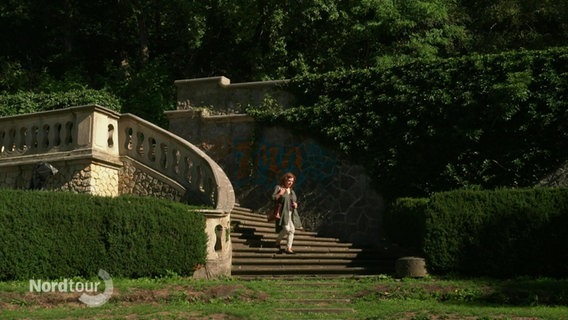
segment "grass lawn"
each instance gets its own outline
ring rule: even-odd
[[[332,279],[313,278],[297,279],[245,280],[228,279],[208,281],[172,276],[167,278],[149,279],[113,279],[114,290],[111,299],[101,307],[89,307],[78,300],[79,292],[52,292],[46,293],[30,292],[30,281],[0,282],[0,319],[6,319],[337,319],[514,319],[568,319],[568,280],[534,279],[499,280],[493,279],[449,279],[434,277],[419,279],[396,279],[386,276]]]

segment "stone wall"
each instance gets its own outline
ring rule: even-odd
[[[282,80],[255,82],[232,84],[228,78],[222,76],[215,77],[180,80],[175,81],[177,93],[177,110],[189,110],[195,107],[212,106],[211,110],[220,114],[242,114],[248,105],[257,105],[268,99],[281,105],[288,105],[294,100],[293,96],[285,91],[279,89],[281,85],[286,83],[286,80]]]
[[[48,163],[57,169],[57,173],[47,178],[42,189],[54,191],[68,191],[78,193],[85,193],[102,196],[118,196],[118,174],[117,167],[113,167],[103,164],[85,160],[76,160],[74,161],[53,161]],[[0,168],[0,188],[21,189],[30,189],[33,171],[36,164],[24,164]]]
[[[568,187],[568,161],[566,161],[556,170],[541,180],[538,184],[538,186],[547,187]]]
[[[168,183],[164,182],[165,177],[161,177],[158,173],[153,172],[149,169],[135,163],[135,162],[123,159],[124,167],[119,172],[119,194],[131,194],[143,196],[150,196],[177,201],[181,201],[183,194],[183,187],[174,188],[175,183],[171,181]]]
[[[337,237],[343,240],[368,245],[376,245],[381,243],[383,238],[382,223],[383,201],[381,195],[374,191],[371,181],[362,167],[351,163],[320,143],[312,137],[298,134],[282,127],[262,127],[251,118],[241,114],[222,114],[221,110],[228,110],[227,106],[210,105],[206,108],[200,108],[193,103],[188,103],[183,100],[190,94],[192,82],[184,82],[190,86],[185,88],[182,95],[178,97],[179,110],[166,113],[170,121],[170,131],[199,146],[222,167],[233,185],[237,202],[261,213],[266,211],[270,206],[270,197],[274,187],[281,175],[289,171],[297,175],[295,190],[299,197],[302,220],[306,229],[318,231],[321,235]],[[222,97],[227,84],[216,87]],[[209,87],[208,94],[216,95],[215,88]],[[255,85],[262,86],[262,82]]]

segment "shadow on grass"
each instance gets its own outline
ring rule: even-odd
[[[474,279],[464,280],[456,279],[446,280],[438,279],[424,280],[416,279],[408,280],[404,279],[399,282],[390,282],[378,283],[370,290],[361,291],[355,295],[356,299],[369,300],[393,300],[400,299],[433,300],[444,303],[475,305],[522,306],[568,306],[568,279],[563,280],[555,279],[514,279],[510,280],[492,279]]]
[[[431,297],[439,301],[462,304],[481,305],[522,306],[568,306],[568,280],[550,279],[523,279],[501,280],[484,279],[479,281],[471,280],[474,285],[470,287],[465,286],[447,287],[443,287],[438,291],[432,287]]]
[[[523,306],[550,305],[568,306],[568,280],[550,279],[516,279],[514,280],[507,280],[499,281],[493,288],[493,292],[483,297],[482,301],[489,303],[502,304],[508,305]]]

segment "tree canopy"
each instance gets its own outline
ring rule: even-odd
[[[173,106],[174,99],[172,81],[177,79],[224,75],[236,82],[288,78],[303,74],[374,67],[389,66],[416,58],[448,57],[526,49],[542,49],[563,45],[568,35],[568,2],[558,0],[359,0],[209,0],[203,1],[181,0],[68,0],[53,2],[34,0],[4,0],[0,5],[0,64],[0,92],[67,90],[77,84],[95,89],[106,89],[120,97],[126,110],[156,121],[164,109]]]

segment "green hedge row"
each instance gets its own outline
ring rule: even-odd
[[[260,121],[288,124],[296,131],[303,130],[311,134],[316,133],[324,141],[347,157],[365,166],[382,193],[390,199],[427,196],[433,192],[445,191],[474,186],[490,189],[501,187],[530,187],[568,159],[568,46],[542,51],[523,51],[489,55],[473,55],[449,59],[417,60],[411,63],[390,68],[359,69],[350,71],[308,75],[292,79],[287,89],[295,93],[298,103],[292,108],[280,110],[266,106],[249,109],[249,113]]]
[[[0,190],[0,280],[43,278],[48,279],[77,276],[96,276],[100,268],[114,277],[145,277],[165,275],[172,272],[182,275],[191,275],[198,264],[205,264],[206,250],[205,218],[193,208],[183,204],[158,199],[127,196],[109,198],[61,192],[53,192],[10,190]]]
[[[109,109],[117,111],[121,111],[121,104],[119,98],[104,90],[97,90],[82,88],[60,92],[44,93],[24,92],[0,94],[0,116],[5,116],[38,112],[65,108],[83,105],[97,104]]]
[[[458,273],[463,275],[505,277],[526,275],[531,276],[566,276],[568,272],[568,231],[568,189],[562,188],[555,189],[538,188],[534,189],[502,189],[494,191],[484,191],[462,190],[438,193],[427,199],[400,199],[391,206],[387,213],[386,223],[390,239],[424,255],[429,269],[432,273]]]

